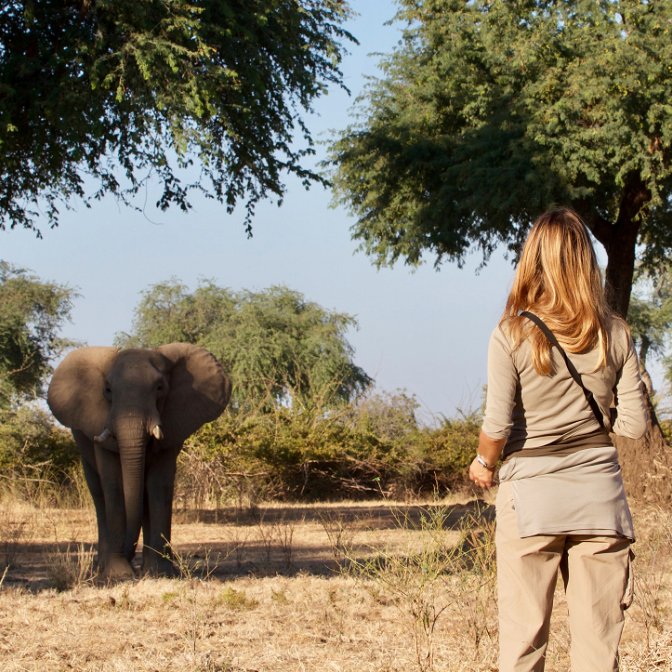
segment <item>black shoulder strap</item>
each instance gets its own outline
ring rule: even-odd
[[[539,317],[528,311],[521,311],[520,315],[529,319],[537,325],[545,335],[549,341],[559,352],[563,358],[571,376],[574,380],[582,389],[590,407],[601,428],[605,429],[603,414],[592,393],[583,383],[580,375],[553,333]]]

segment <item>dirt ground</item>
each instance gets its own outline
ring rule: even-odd
[[[311,506],[279,506],[176,513],[173,540],[183,575],[178,579],[142,579],[112,586],[97,585],[93,577],[95,525],[92,509],[51,509],[13,502],[0,502],[0,569],[8,567],[0,577],[0,669],[9,672],[47,670],[242,672],[471,672],[496,670],[497,631],[492,534],[493,496],[483,500],[468,499],[417,504],[382,502]],[[672,670],[672,513],[643,506],[634,510],[638,534],[636,599],[628,614],[622,647],[622,671]],[[560,586],[557,592],[547,670],[557,672],[569,669],[566,607]]]

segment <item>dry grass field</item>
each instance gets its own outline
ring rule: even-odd
[[[98,586],[92,574],[95,527],[92,509],[54,509],[10,500],[0,501],[0,669],[4,671],[199,672],[464,672],[496,670],[497,635],[492,534],[493,494],[482,500],[459,498],[426,503],[379,502],[306,506],[271,505],[229,510],[177,512],[173,538],[183,577],[176,579],[146,579],[110,586]],[[672,670],[672,512],[636,506],[634,510],[638,530],[636,599],[628,614],[622,649],[622,671]],[[560,587],[557,594],[547,671],[568,671],[566,608]]]

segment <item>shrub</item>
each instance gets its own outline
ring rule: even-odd
[[[438,496],[466,485],[466,469],[476,449],[480,422],[476,415],[441,420],[437,427],[420,427],[415,419],[416,400],[401,392],[368,397],[360,401],[329,409],[319,406],[277,406],[272,411],[227,412],[191,437],[179,459],[175,501],[179,507],[199,509],[234,502],[240,506],[276,499],[309,501],[366,498],[383,496],[396,498],[432,494]],[[68,486],[81,502],[83,488],[78,453],[70,434],[56,426],[47,412],[33,405],[26,405],[11,411],[4,411],[0,428],[0,468],[3,474],[11,473],[14,490],[22,483],[47,484],[53,491],[51,499],[60,501]]]
[[[207,501],[216,503],[224,499],[257,501],[270,498],[316,500],[381,496],[402,496],[432,493],[438,495],[465,485],[466,470],[476,448],[480,423],[476,415],[450,420],[444,419],[437,428],[420,428],[415,421],[413,399],[402,394],[381,396],[365,403],[345,405],[340,409],[325,411],[319,409],[279,407],[268,413],[227,413],[192,437],[188,452],[181,458],[178,497],[201,506]]]
[[[56,426],[48,412],[32,404],[27,404],[11,409],[0,410],[0,468],[4,473],[28,468],[38,468],[42,466],[50,472],[65,473],[78,463],[78,453],[70,432]]]

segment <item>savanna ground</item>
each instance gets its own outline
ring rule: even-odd
[[[387,501],[314,505],[260,505],[225,509],[176,511],[173,540],[182,576],[178,579],[144,579],[110,586],[97,585],[92,574],[96,533],[93,512],[89,507],[66,508],[8,497],[0,501],[0,667],[4,672],[74,670],[118,671],[309,672],[461,672],[496,670],[497,628],[492,534],[494,492],[479,500],[467,494],[436,501],[401,503]],[[635,504],[633,508],[638,530],[636,596],[627,618],[622,647],[622,671],[672,670],[672,512]],[[560,586],[557,590],[547,671],[569,670],[566,607]]]

